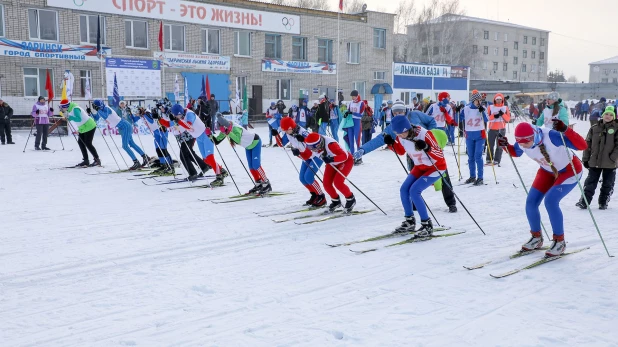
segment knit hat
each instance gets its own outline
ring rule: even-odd
[[[280,126],[283,131],[285,131],[289,129],[295,129],[297,125],[294,120],[290,117],[283,117],[280,122]]]
[[[38,99],[38,101],[45,100],[45,97],[41,96],[39,96]]]
[[[410,122],[407,117],[403,116],[395,116],[397,117],[393,117],[391,123],[391,130],[397,134],[400,134],[410,130],[412,126],[411,126]]]
[[[317,133],[310,133],[305,139],[305,143],[310,150],[318,149],[318,150],[322,148],[323,146],[323,137]]]
[[[614,120],[616,119],[615,108],[612,106],[607,106],[603,114],[603,115],[608,113],[612,115]]]
[[[479,102],[482,98],[481,94],[477,91],[475,90],[471,96],[471,101],[474,102],[475,100],[479,100]]]
[[[524,122],[517,125],[515,129],[515,136],[516,142],[521,143],[526,143],[530,141],[534,141],[535,145],[540,142],[540,133],[537,127],[532,125],[529,123]]]
[[[387,103],[387,104],[392,105],[393,103],[393,101],[392,100],[388,100]]]
[[[63,108],[68,108],[69,104],[70,104],[69,100],[65,99],[62,99],[60,102],[60,107]]]
[[[600,102],[606,102],[606,98],[605,97],[601,97],[600,100]]]
[[[400,100],[396,100],[391,107],[392,112],[395,113],[401,113],[401,112],[405,113],[406,111],[406,107],[404,103]]]
[[[440,101],[440,102],[444,100],[444,99],[448,99],[450,98],[450,94],[446,92],[440,92],[438,95],[438,101]]]
[[[554,91],[550,93],[549,93],[547,97],[547,100],[551,100],[558,101],[560,98],[560,94],[558,92]]]

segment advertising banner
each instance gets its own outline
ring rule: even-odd
[[[441,66],[420,64],[398,63],[394,63],[394,67],[393,72],[395,76],[403,76],[426,77],[447,78],[451,77],[451,66]]]
[[[336,74],[336,64],[289,61],[264,58],[266,59],[262,59],[262,72],[277,72],[292,73],[315,74],[326,74],[331,75]]]
[[[114,86],[114,80],[116,77],[118,88],[118,94],[123,97],[135,97],[140,96],[151,97],[159,97],[162,95],[161,86],[161,70],[159,61],[155,60],[114,58],[106,58],[106,65],[107,96],[113,96]]]
[[[207,70],[226,71],[230,71],[230,57],[225,56],[182,53],[154,52],[154,58],[160,61],[162,65],[166,68],[193,69]]]
[[[4,38],[0,38],[0,55],[5,56],[9,56],[52,59],[86,61],[94,61],[101,62],[97,55],[96,45],[72,45],[44,42],[22,41],[11,40]],[[111,54],[111,48],[107,47],[102,47],[102,52],[107,55]]]

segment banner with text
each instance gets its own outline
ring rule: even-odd
[[[303,62],[293,61],[287,61],[267,58],[262,60],[262,72],[277,72],[292,73],[315,74],[336,74],[336,64]]]
[[[112,58],[106,58],[106,72],[107,96],[113,96],[114,82],[114,75],[117,79],[119,95],[123,97],[135,97],[139,96],[146,97],[159,97],[162,95],[161,86],[161,70],[159,61],[155,60],[134,59]]]
[[[394,67],[393,72],[395,76],[405,76],[424,77],[451,78],[451,66],[440,66],[432,65],[416,64],[398,63],[394,63]]]
[[[5,56],[40,58],[65,60],[100,61],[97,55],[97,51],[96,46],[90,45],[70,45],[64,44],[43,42],[21,41],[10,40],[5,38],[0,38],[0,55]],[[101,47],[104,54],[111,54],[111,48],[107,47]]]
[[[192,54],[182,53],[154,52],[154,58],[161,62],[161,66],[168,68],[191,69],[226,71],[230,71],[230,57],[225,56]]]
[[[166,21],[173,21],[223,27],[294,34],[300,34],[300,16],[287,14],[261,11],[180,0],[58,0],[47,0],[47,6],[71,9],[81,11],[88,11],[96,13],[105,13],[142,18],[148,18],[160,20],[164,17]]]

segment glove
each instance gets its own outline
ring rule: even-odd
[[[34,112],[38,115],[40,114],[40,110],[38,109]]]
[[[418,150],[423,150],[427,152],[428,152],[430,148],[424,140],[416,140],[415,143],[415,148]]]
[[[212,135],[212,132],[210,128],[208,126],[205,131],[205,134],[209,137],[213,136]]]
[[[50,111],[53,112],[54,112],[53,106],[51,109],[50,107]]]
[[[495,120],[496,119],[502,116],[504,113],[501,109],[497,114],[494,115]]]
[[[151,114],[153,119],[160,119],[159,113],[155,110],[153,110],[153,112]]]
[[[395,142],[395,140],[391,135],[387,134],[386,134],[382,137],[384,137],[384,143],[387,145],[393,145]]]
[[[481,111],[481,113],[484,112],[486,110],[485,107],[484,108],[481,104],[478,109],[480,113]]]
[[[450,120],[449,125],[454,127],[457,126],[457,122],[453,119],[451,119],[451,122]]]
[[[587,169],[591,168],[589,166],[589,165],[588,161],[584,161],[583,164],[583,166]]]
[[[9,118],[10,117],[6,116],[5,115],[4,120],[8,120]]]
[[[459,137],[463,137],[464,135],[464,133],[462,129],[459,129],[458,135]]]
[[[323,162],[329,164],[334,162],[334,158],[329,156],[325,154],[325,155],[322,156],[322,160],[325,161]]]
[[[272,136],[276,136],[275,137],[279,135],[279,133],[277,129],[273,128],[272,130],[271,128],[271,132]]]
[[[346,111],[344,115],[344,117],[348,117],[347,116],[352,114],[352,112],[350,111]]]
[[[364,149],[358,149],[353,155],[353,156],[355,160],[361,159],[365,152]]]
[[[86,111],[89,115],[93,112],[91,112],[91,108],[89,107],[88,107],[87,106]],[[37,111],[38,113],[38,110]]]
[[[500,136],[497,140],[498,146],[503,147],[508,147],[509,145],[508,138],[504,137],[505,136]]]
[[[176,118],[173,114],[169,113],[168,116],[168,118],[172,121],[176,121]]]
[[[301,134],[298,134],[294,135],[294,137],[298,142],[303,143],[305,142],[305,138]]]
[[[562,121],[559,119],[554,119],[552,120],[553,124],[553,129],[562,133],[566,132],[568,130],[568,126]]]
[[[300,157],[300,151],[296,148],[292,148],[292,150],[291,150],[293,155],[298,157],[299,155]]]

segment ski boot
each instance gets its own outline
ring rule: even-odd
[[[455,213],[457,212],[457,208],[456,205],[449,205],[451,206],[447,206],[449,207],[449,211],[447,212],[451,213]]]
[[[51,150],[51,149],[45,146],[42,146],[42,150],[47,151]]]
[[[102,165],[100,159],[101,158],[95,158],[92,163],[87,166],[92,167],[98,166],[101,167]]]
[[[319,208],[325,205],[327,201],[324,194],[319,194],[321,195],[317,195],[311,206],[318,208]]]
[[[587,209],[587,207],[585,202],[581,197],[580,200],[574,205],[580,208],[581,209]]]
[[[544,257],[554,257],[562,255],[565,251],[566,247],[566,243],[564,240],[564,235],[553,235],[553,241],[550,247],[546,252]]]
[[[357,166],[363,164],[362,158],[357,158],[359,159],[355,159],[354,162],[354,166]]]
[[[414,216],[408,216],[404,217],[406,218],[404,222],[402,222],[401,226],[397,227],[393,233],[397,234],[398,233],[410,233],[415,232],[416,223],[415,218]]]
[[[332,199],[331,203],[328,208],[329,208],[328,213],[331,213],[335,212],[336,209],[342,206],[339,198],[335,198],[337,199]]]
[[[599,209],[602,210],[606,210],[608,206],[606,203],[600,203],[599,205]]]
[[[159,164],[159,167],[150,174],[156,175],[160,175],[164,173],[169,167],[167,165],[163,165]]]
[[[221,167],[220,170],[220,174],[221,174],[223,178],[225,178],[229,176],[229,174],[227,170],[225,168]]]
[[[190,182],[194,182],[197,181],[198,177],[198,175],[196,174],[192,175],[191,175],[186,178],[186,180]]]
[[[421,221],[421,228],[417,230],[415,235],[414,238],[427,238],[432,236],[433,234],[433,225],[431,219],[429,219],[425,221]]]
[[[163,171],[163,172],[158,175],[162,176],[174,176],[175,174],[175,170],[174,168],[166,167]]]
[[[543,240],[542,236],[540,232],[531,232],[531,237],[529,241],[523,245],[522,246],[521,252],[525,252],[532,251],[538,249],[540,249],[543,245]]]
[[[150,159],[145,153],[142,157],[143,161],[141,165],[141,167],[148,167],[149,165]]]
[[[467,179],[464,183],[465,184],[475,183],[476,181],[476,177],[471,177]]]
[[[219,187],[224,185],[224,178],[223,174],[218,174],[215,179],[209,184],[213,187]]]
[[[355,195],[350,196],[352,197],[346,198],[346,204],[345,204],[343,213],[345,214],[349,214],[351,213],[353,208],[356,204],[356,200],[354,196]]]
[[[88,167],[93,166],[91,165],[90,165],[88,160],[83,160],[82,162],[75,165],[75,167],[87,168]]]
[[[39,151],[42,149],[39,147],[35,147],[35,151]]]
[[[255,186],[251,189],[250,189],[246,195],[250,195],[255,194],[259,192],[262,186],[262,181],[259,180],[255,182]]]
[[[304,206],[313,206],[314,203],[318,195],[316,193],[312,192],[311,191],[311,195],[310,199],[305,202]]]
[[[473,184],[475,186],[480,186],[484,185],[484,182],[482,178],[478,178]]]
[[[261,188],[258,193],[258,195],[265,195],[273,191],[270,183],[268,180],[263,182]]]

